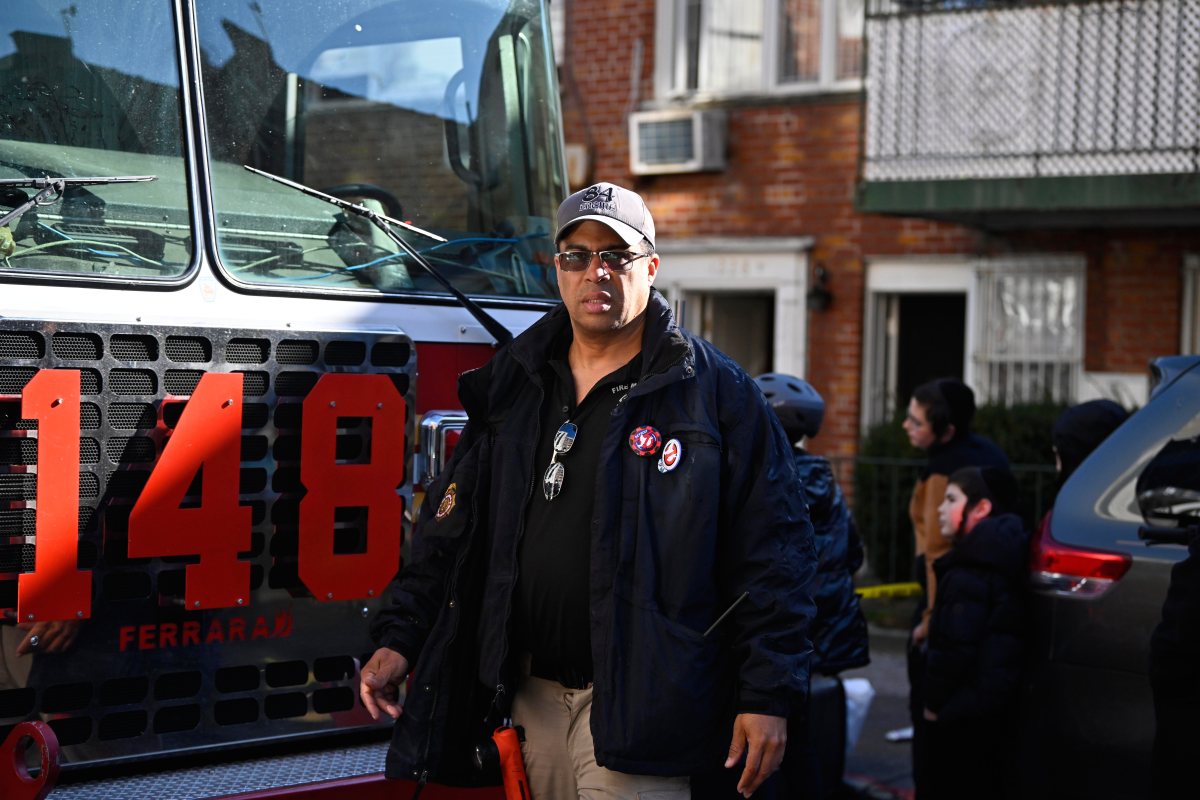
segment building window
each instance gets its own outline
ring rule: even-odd
[[[659,0],[659,52],[663,53],[658,72],[660,94],[667,96],[721,96],[783,91],[850,89],[861,86],[864,0]]]
[[[1081,257],[989,259],[977,265],[978,328],[975,351],[977,390],[980,403],[1011,404],[1033,402],[1074,402],[1082,366],[1085,262]]]

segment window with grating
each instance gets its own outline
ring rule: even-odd
[[[1055,256],[1009,259],[988,259],[977,265],[978,297],[976,362],[979,403],[1012,404],[1045,402],[1074,403],[1083,352],[1084,258]]]
[[[100,336],[88,333],[77,333],[55,332],[51,340],[51,349],[54,355],[61,359],[68,360],[99,360],[103,353],[103,344]]]
[[[286,340],[279,343],[276,349],[276,361],[281,364],[291,364],[298,365],[315,363],[318,356],[318,342],[309,340]]]
[[[99,497],[99,477],[92,473],[84,472],[80,474],[80,483],[79,490],[81,499],[94,499]]]
[[[45,345],[43,337],[38,333],[22,331],[0,331],[0,359],[39,359],[43,357],[45,352]]]
[[[165,344],[165,351],[167,356],[171,361],[179,363],[206,363],[212,360],[212,344],[206,337],[192,336],[167,336]]]
[[[155,361],[158,357],[158,342],[154,337],[146,335],[118,334],[112,334],[109,344],[110,351],[115,358],[122,361]]]

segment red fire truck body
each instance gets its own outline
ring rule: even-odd
[[[25,0],[0,17],[0,697],[0,796],[7,798],[407,798],[417,786],[381,779],[390,721],[372,722],[358,698],[358,667],[373,650],[367,625],[401,564],[424,479],[436,472],[463,423],[455,391],[457,376],[489,358],[503,330],[519,333],[555,302],[552,213],[566,190],[556,81],[543,0]],[[429,787],[422,798],[497,798],[499,790]],[[309,194],[269,177],[276,175],[344,202]]]

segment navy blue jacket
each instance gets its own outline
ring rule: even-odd
[[[939,722],[952,723],[1001,718],[1015,708],[1020,684],[1026,629],[1028,535],[1019,517],[1010,513],[981,520],[974,529],[934,563],[939,589],[930,624],[925,684],[925,706],[938,714]]]
[[[795,453],[796,467],[804,488],[810,516],[813,525],[818,564],[811,591],[817,609],[810,635],[814,651],[813,671],[828,675],[867,665],[870,661],[868,628],[855,589],[853,577],[863,563],[864,549],[855,525],[829,461],[798,448]]]
[[[645,323],[642,377],[613,411],[598,469],[590,562],[591,642],[595,675],[591,725],[599,765],[634,774],[689,775],[724,759],[735,713],[754,712],[785,716],[806,702],[811,648],[806,636],[814,609],[806,591],[814,570],[812,532],[786,436],[752,380],[716,348],[676,327],[665,299],[652,290]],[[414,538],[412,555],[392,589],[390,601],[372,626],[376,641],[405,655],[415,666],[402,717],[398,720],[387,760],[388,776],[461,782],[464,754],[510,706],[515,666],[509,644],[517,555],[527,500],[539,481],[541,465],[533,464],[543,393],[540,373],[554,342],[571,335],[566,309],[559,305],[480,368],[461,377],[459,394],[470,420],[447,468],[430,488]],[[643,424],[682,444],[683,460],[673,471],[658,471],[656,457],[640,457],[629,448],[629,434]],[[745,592],[749,595],[707,636],[702,634]]]

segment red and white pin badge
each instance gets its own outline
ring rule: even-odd
[[[682,458],[682,446],[679,440],[674,438],[667,441],[657,466],[659,473],[666,473],[676,468],[679,464]]]
[[[639,426],[629,435],[629,444],[634,453],[642,457],[654,455],[661,445],[662,439],[661,434],[654,428],[650,426]]]

